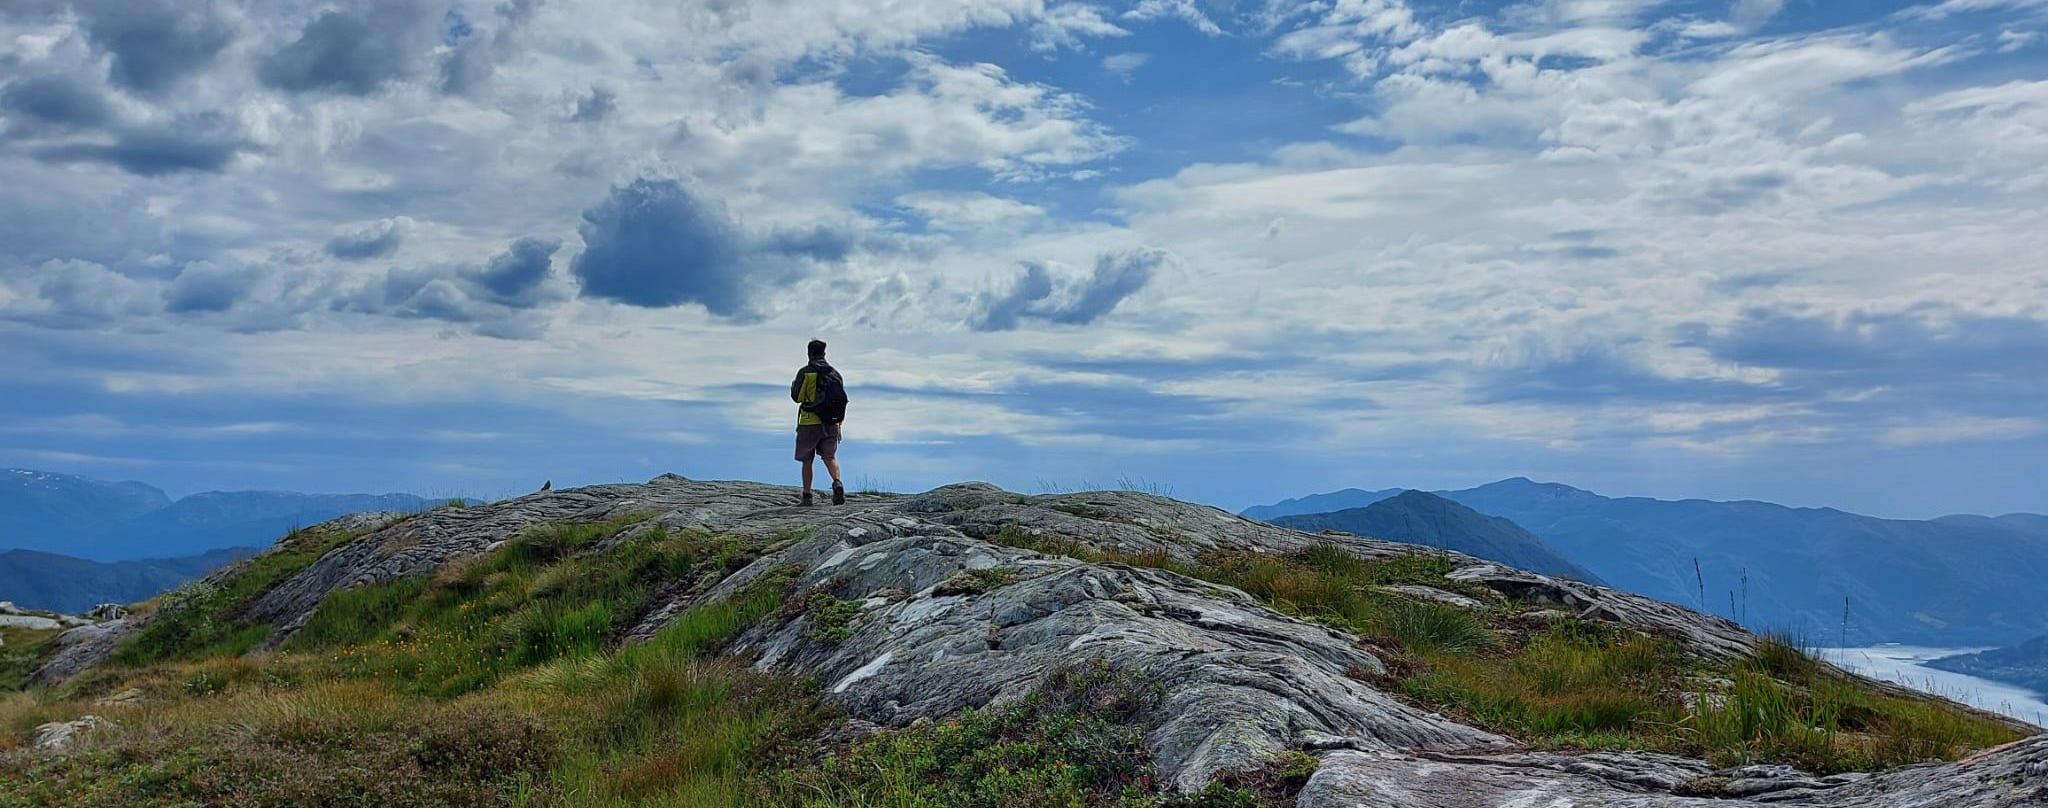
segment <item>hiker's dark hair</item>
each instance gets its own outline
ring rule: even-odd
[[[826,352],[827,344],[824,340],[813,339],[808,344],[808,352],[810,357],[815,358],[822,358]]]

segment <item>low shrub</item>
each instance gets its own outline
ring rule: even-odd
[[[821,642],[838,643],[850,637],[852,633],[850,622],[861,612],[861,601],[842,599],[820,592],[809,595],[804,612],[808,619],[805,628],[806,636]]]

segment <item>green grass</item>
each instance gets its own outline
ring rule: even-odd
[[[1683,653],[1673,644],[1638,635],[1574,622],[1553,627],[1510,655],[1480,655],[1442,651],[1423,652],[1422,670],[1401,680],[1402,691],[1424,703],[1439,706],[1476,722],[1547,746],[1664,748],[1660,734],[1679,708],[1676,694],[1684,661]]]
[[[61,630],[34,630],[22,628],[0,627],[0,662],[0,693],[19,690],[25,685],[27,678],[41,661],[48,642],[59,634]]]
[[[1378,634],[1389,638],[1412,653],[1427,654],[1438,653],[1471,654],[1493,647],[1497,639],[1482,617],[1470,610],[1438,603],[1397,601],[1383,605],[1372,620]]]
[[[2005,726],[1941,701],[1889,695],[1822,666],[1782,641],[1750,660],[1727,668],[1705,666],[1687,657],[1677,644],[1604,625],[1567,620],[1509,654],[1482,655],[1430,652],[1422,657],[1423,670],[1401,680],[1402,691],[1417,700],[1542,747],[1644,749],[1703,757],[1715,764],[1788,763],[1814,772],[1869,771],[1912,763],[1952,759],[2020,737]],[[1692,682],[1724,677],[1733,685],[1720,691],[1689,693]]]
[[[242,612],[265,592],[311,565],[324,554],[362,535],[356,531],[294,530],[272,550],[244,561],[222,584],[203,579],[185,585],[149,603],[151,617],[143,629],[124,642],[111,661],[118,665],[137,666],[162,662],[247,653],[270,638],[272,627],[242,620]]]
[[[915,729],[884,734],[826,758],[822,764],[778,777],[770,803],[815,808],[1006,808],[1010,806],[1110,806],[1136,808],[1258,806],[1251,793],[1219,784],[1192,798],[1166,794],[1154,781],[1141,718],[1157,708],[1164,691],[1134,675],[1099,662],[1055,670],[1038,691],[1018,704],[967,711],[958,718]]]
[[[650,600],[664,583],[689,575],[696,565],[727,549],[724,545],[698,546],[694,535],[672,536],[657,526],[601,555],[578,552],[633,526],[645,517],[627,517],[603,522],[548,525],[524,533],[489,555],[445,567],[433,578],[415,576],[339,592],[328,597],[283,648],[292,652],[329,652],[339,674],[354,678],[380,678],[403,682],[406,689],[425,695],[454,696],[487,686],[512,671],[562,658],[589,655],[605,648],[650,608]]]
[[[477,808],[512,804],[523,783],[537,779],[550,765],[558,743],[546,725],[532,717],[496,707],[412,702],[365,683],[336,683],[282,695],[251,696],[229,702],[197,701],[176,705],[148,718],[127,718],[129,729],[104,737],[81,754],[65,758],[19,756],[0,761],[0,806],[61,806],[81,808],[204,805],[358,805]]]
[[[1819,772],[1869,770],[1913,763],[1956,759],[1974,750],[2018,740],[2020,733],[1946,702],[1884,693],[1822,666],[1797,641],[1779,637],[1763,637],[1754,658],[1732,671],[1734,684],[1720,705],[1704,704],[1686,718],[1697,739],[1696,752],[1723,766],[1782,760]]]

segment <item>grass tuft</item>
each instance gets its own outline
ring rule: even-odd
[[[1391,602],[1378,609],[1374,620],[1380,634],[1391,639],[1412,652],[1423,654],[1473,654],[1495,646],[1496,638],[1481,616],[1469,610],[1443,604],[1420,602]]]

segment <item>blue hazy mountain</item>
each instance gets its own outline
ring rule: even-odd
[[[78,476],[21,469],[0,469],[0,549],[15,547],[64,551],[80,540],[107,531],[127,521],[172,505],[172,501],[163,491],[141,482],[108,482]]]
[[[1486,515],[1444,497],[1418,491],[1406,491],[1364,507],[1327,513],[1284,516],[1268,520],[1284,526],[1310,531],[1337,530],[1353,534],[1452,550],[1537,572],[1599,583],[1597,576],[1554,551],[1540,538],[1507,519]]]
[[[1987,527],[2008,530],[2039,538],[2048,542],[2048,515],[2024,513],[2016,513],[1995,517],[1968,515],[1955,515],[1941,517],[1933,521],[1949,524],[1977,527]]]
[[[217,550],[189,557],[112,562],[101,562],[30,550],[11,550],[0,552],[0,599],[23,607],[78,614],[100,603],[131,603],[149,598],[258,552],[256,547],[242,547]]]
[[[80,550],[79,555],[106,560],[184,555],[218,548],[265,544],[297,527],[308,526],[346,514],[373,511],[419,511],[431,506],[434,502],[411,494],[314,494],[272,491],[205,492],[185,497],[164,508],[141,515],[92,538],[89,550]]]
[[[205,492],[173,501],[160,490],[140,482],[105,482],[79,476],[8,468],[0,471],[0,549],[27,549],[101,561],[183,557],[229,547],[265,545],[292,529],[351,513],[367,511],[417,511],[431,506],[435,502],[409,494],[311,494],[275,491]]]
[[[1242,512],[1243,516],[1264,521],[1270,521],[1287,516],[1329,513],[1366,507],[1401,494],[1405,489],[1391,489],[1372,491],[1351,488],[1333,492],[1283,500],[1272,505],[1247,508]]]
[[[1542,538],[1553,550],[1617,587],[1735,618],[1755,628],[1790,632],[1817,644],[1895,642],[1951,646],[2012,644],[2048,632],[2048,536],[2038,531],[2039,516],[1953,517],[1925,521],[1882,519],[1823,508],[1793,508],[1766,502],[1612,498],[1564,485],[1516,478],[1462,491],[1437,492],[1482,513],[1506,518]]]

